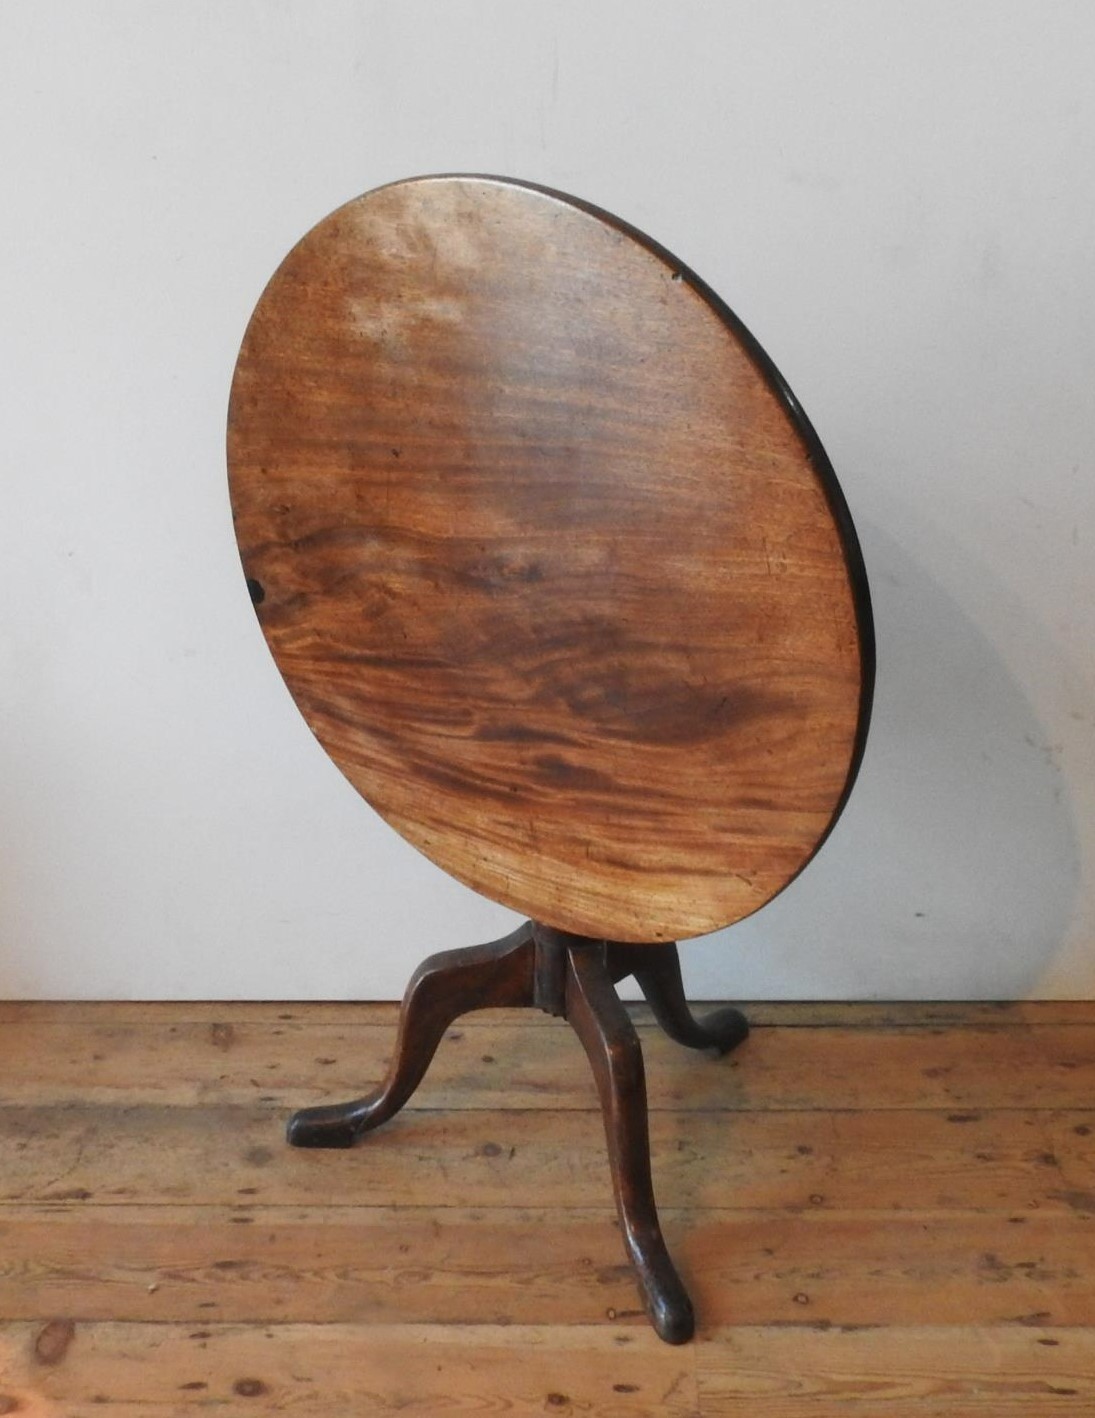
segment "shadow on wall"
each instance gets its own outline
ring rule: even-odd
[[[1031,995],[1067,936],[1080,878],[1078,844],[1068,792],[1051,739],[1000,654],[947,591],[886,530],[861,526],[874,599],[879,651],[874,717],[865,759],[847,810],[815,861],[782,895],[751,919],[686,948],[683,958],[691,980],[719,981],[718,993],[740,998],[1017,998]],[[1069,664],[1019,605],[1009,615],[1009,641],[1032,665],[1031,674],[1069,676]],[[930,544],[963,568],[963,577],[982,576],[981,592],[1015,599],[932,528]],[[692,988],[698,998],[713,991]]]

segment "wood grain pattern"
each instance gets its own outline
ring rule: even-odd
[[[608,1216],[609,1180],[601,1117],[592,1091],[588,1111],[406,1112],[349,1159],[342,1153],[284,1151],[284,1115],[267,1110],[176,1107],[0,1109],[0,1144],[6,1164],[0,1178],[0,1206],[16,1203],[139,1205],[180,1203],[231,1206],[309,1207],[321,1195],[329,1206],[353,1206],[366,1196],[372,1205],[419,1207],[439,1204],[483,1209],[602,1207]],[[1091,1154],[1076,1129],[1092,1133],[1095,1113],[1044,1114],[1026,1110],[973,1122],[950,1121],[962,1115],[892,1111],[829,1114],[816,1110],[798,1114],[757,1112],[736,1116],[654,1113],[649,1120],[656,1189],[682,1208],[779,1208],[799,1212],[877,1209],[890,1213],[953,1210],[1095,1216],[1095,1191],[1079,1158]]]
[[[263,629],[292,694],[318,739],[353,784],[405,837],[460,880],[537,920],[579,934],[637,942],[692,936],[738,920],[777,893],[815,852],[841,806],[862,746],[869,678],[869,607],[853,531],[825,457],[750,339],[694,276],[624,226],[555,194],[488,178],[435,178],[397,184],[353,201],[316,226],[287,257],[260,299],[240,352],[231,398],[228,459],[237,535]]]
[[[1031,1329],[922,1326],[886,1330],[739,1329],[725,1346],[715,1346],[700,1364],[699,1412],[712,1418],[756,1418],[837,1418],[848,1413],[869,1418],[895,1418],[916,1413],[917,1418],[1047,1418],[1062,1414],[1078,1414],[1095,1401],[1095,1332],[1087,1331],[1038,1332]]]
[[[142,1204],[80,1207],[11,1206],[0,1211],[0,1318],[9,1323],[56,1315],[146,1323],[360,1323],[598,1325],[614,1317],[630,1326],[639,1311],[632,1270],[623,1260],[608,1208],[496,1208],[490,1213],[458,1207],[222,1207]],[[873,1325],[990,1323],[1005,1325],[1038,1315],[1038,1325],[1089,1326],[1095,1313],[1095,1226],[1091,1218],[1069,1213],[858,1212],[743,1210],[663,1211],[663,1223],[701,1315],[701,1335],[720,1325]]]
[[[1090,1030],[1092,1022],[1090,1002],[1074,1000],[992,1002],[932,1001],[904,1002],[781,1001],[775,1002],[745,1002],[753,1031],[773,1028],[937,1029],[952,1028],[1078,1027]],[[110,1028],[130,1023],[168,1028],[173,1025],[224,1022],[224,1002],[204,1000],[154,1001],[8,1001],[0,1001],[0,1024],[21,1026],[98,1023]],[[395,1018],[391,1002],[327,1001],[232,1001],[230,1013],[234,1024],[276,1026],[283,1023],[336,1024],[352,1029],[381,1026],[390,1031]],[[508,1023],[527,1027],[560,1028],[552,1017],[521,1010],[487,1010],[469,1025]],[[651,1013],[643,1003],[630,1003],[627,1007],[638,1025],[652,1023]]]
[[[452,1412],[505,1414],[507,1418],[542,1418],[546,1415],[595,1415],[599,1418],[695,1418],[696,1378],[689,1357],[667,1365],[655,1348],[618,1329],[513,1327],[392,1327],[275,1325],[261,1327],[81,1324],[63,1362],[51,1367],[22,1356],[33,1352],[38,1334],[29,1327],[14,1327],[7,1370],[15,1380],[19,1418],[112,1418],[124,1414],[168,1418],[196,1413],[289,1413],[307,1418],[332,1418],[395,1413],[431,1418]],[[5,1378],[5,1355],[0,1348],[0,1379]]]
[[[928,1325],[847,1331],[745,1326],[712,1335],[710,1345],[683,1351],[643,1342],[629,1331],[530,1326],[472,1327],[271,1325],[267,1327],[81,1324],[63,1363],[42,1366],[31,1357],[42,1328],[15,1327],[10,1356],[0,1350],[0,1374],[21,1418],[106,1418],[140,1413],[172,1418],[198,1413],[292,1413],[302,1418],[361,1413],[433,1418],[446,1412],[503,1413],[510,1418],[539,1418],[552,1413],[597,1418],[840,1418],[849,1413],[861,1418],[1041,1418],[1080,1413],[1095,1400],[1095,1334],[1078,1330],[978,1329]]]
[[[709,1068],[666,1038],[643,1007],[633,1007],[647,1063],[650,1110],[729,1112],[823,1109],[926,1109],[971,1111],[995,1107],[1085,1109],[1093,1105],[1091,1078],[1095,1065],[1095,1025],[1077,1023],[1026,1028],[984,1027],[974,1011],[962,1031],[907,1027],[889,1029],[882,1049],[875,1030],[856,1026],[848,1006],[825,1028],[829,1047],[823,1096],[810,1075],[818,1047],[811,1028],[755,1028],[740,1054]],[[320,1006],[313,1024],[299,1005],[294,1020],[257,1021],[246,1007],[234,1006],[205,1021],[179,1020],[152,1009],[145,1024],[131,1018],[126,1004],[116,1020],[104,1012],[75,1028],[60,1018],[11,1021],[0,1032],[0,1076],[5,1103],[64,1104],[74,1095],[86,1103],[267,1106],[281,1109],[332,1100],[383,1074],[394,1045],[392,1006],[374,1006],[368,1023],[332,1022]],[[565,1024],[543,1015],[530,1042],[524,1023],[541,1015],[500,1012],[466,1017],[448,1032],[415,1099],[415,1107],[461,1111],[485,1109],[581,1109],[591,1106],[593,1091],[587,1064]],[[793,1016],[769,1009],[769,1018]]]
[[[0,1347],[0,1381],[20,1418],[122,1418],[123,1414],[181,1418],[197,1413],[291,1413],[302,1418],[361,1413],[429,1418],[448,1412],[501,1413],[510,1418],[538,1418],[555,1413],[586,1418],[897,1418],[1043,1418],[1082,1413],[1095,1399],[1095,1335],[1092,1331],[920,1326],[846,1330],[772,1326],[741,1327],[711,1334],[709,1344],[681,1351],[618,1329],[513,1326],[509,1328],[279,1324],[262,1327],[80,1324],[63,1361],[53,1366],[35,1363],[34,1348],[45,1327],[13,1326],[8,1354]]]

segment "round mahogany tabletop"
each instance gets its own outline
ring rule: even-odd
[[[228,446],[231,495],[241,555],[264,634],[292,695],[319,742],[365,799],[402,835],[460,881],[546,925],[596,938],[649,943],[703,934],[747,916],[784,887],[814,854],[843,806],[863,749],[873,674],[871,613],[862,559],[844,500],[818,439],[765,353],[710,289],[657,244],[612,216],[555,192],[488,176],[443,176],[399,182],[354,199],[321,222],[288,254],[263,293],[245,335],[232,386]]]

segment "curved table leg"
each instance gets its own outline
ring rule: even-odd
[[[680,1044],[697,1049],[716,1049],[721,1056],[743,1043],[749,1032],[748,1022],[740,1011],[731,1007],[720,1008],[698,1021],[692,1014],[685,996],[676,944],[649,947],[625,948],[626,954],[619,966],[634,977],[660,1025],[669,1037]],[[610,964],[614,960],[610,946]]]
[[[414,973],[405,993],[393,1056],[384,1082],[370,1094],[347,1103],[304,1108],[293,1115],[286,1130],[289,1143],[309,1148],[347,1148],[402,1109],[421,1081],[446,1030],[458,1016],[478,1008],[496,1006],[523,1006],[532,1004],[534,946],[531,925],[526,923],[506,937],[490,944],[438,953],[425,960]]]
[[[658,1335],[671,1344],[685,1343],[695,1332],[692,1303],[675,1269],[661,1232],[652,1186],[644,1067],[639,1037],[615,991],[602,948],[590,945],[567,950],[566,1017],[578,1036],[591,1063],[601,1099],[617,1209],[628,1252],[637,1272],[647,1311]]]

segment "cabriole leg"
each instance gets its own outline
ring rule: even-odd
[[[641,946],[609,944],[608,960],[613,979],[619,980],[630,974],[634,977],[661,1027],[676,1042],[693,1049],[716,1049],[721,1055],[730,1052],[748,1036],[749,1028],[745,1015],[731,1007],[720,1008],[698,1021],[692,1014],[685,996],[676,944]]]
[[[635,1267],[648,1314],[659,1337],[676,1345],[690,1340],[695,1329],[692,1304],[669,1255],[659,1224],[652,1184],[644,1067],[638,1035],[617,995],[607,968],[603,944],[570,948],[566,984],[566,1016],[587,1052],[600,1094],[617,1208],[627,1250]]]
[[[295,1146],[311,1148],[347,1148],[403,1108],[421,1081],[447,1029],[460,1016],[475,1009],[494,1006],[526,1006],[532,1003],[533,960],[534,952],[531,923],[525,923],[507,937],[490,944],[438,953],[428,958],[414,974],[405,993],[393,1056],[384,1082],[370,1094],[347,1103],[306,1108],[292,1115],[287,1129],[288,1141]]]

